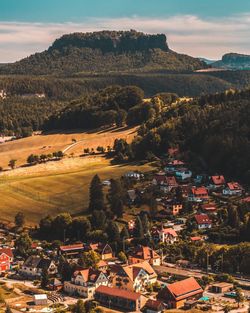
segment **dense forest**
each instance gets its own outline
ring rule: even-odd
[[[161,110],[155,110],[147,122],[143,124],[139,130],[139,135],[130,146],[125,143],[120,143],[116,152],[119,160],[124,160],[133,158],[138,159],[144,159],[148,155],[151,159],[154,155],[159,156],[166,152],[169,147],[178,145],[184,153],[186,158],[197,167],[211,171],[222,172],[229,177],[234,178],[239,178],[246,183],[250,184],[250,173],[249,169],[250,153],[250,90],[242,91],[232,91],[234,90],[219,94],[201,97],[185,104],[181,103],[176,103],[166,106],[164,105]]]
[[[102,31],[93,33],[78,33],[66,35],[56,40],[50,48],[43,52],[34,54],[20,61],[0,67],[0,73],[4,74],[47,75],[45,74],[68,75],[81,72],[89,73],[98,72],[120,72],[125,71],[129,72],[140,71],[168,70],[177,72],[186,71],[192,71],[198,69],[207,68],[206,64],[198,59],[185,55],[179,54],[169,50],[165,35],[161,34],[157,35],[147,35],[135,31],[123,32]]]

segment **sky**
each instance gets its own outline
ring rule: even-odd
[[[13,62],[32,54],[47,49],[55,39],[66,33],[104,30],[125,30],[134,29],[148,33],[166,33],[168,44],[172,50],[198,57],[204,57],[215,60],[220,59],[223,54],[230,52],[250,54],[250,0],[0,0],[0,63]]]

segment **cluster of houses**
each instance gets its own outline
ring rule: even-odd
[[[62,292],[70,296],[97,300],[101,304],[110,308],[124,311],[139,311],[144,310],[148,313],[161,312],[167,308],[189,308],[203,296],[203,289],[195,278],[191,277],[166,284],[160,288],[154,288],[159,282],[157,268],[162,265],[164,258],[160,249],[156,251],[149,246],[137,245],[130,247],[126,254],[127,259],[122,261],[116,257],[111,246],[107,243],[74,243],[60,246],[56,252],[52,250],[51,255],[44,253],[39,245],[33,244],[34,253],[19,265],[18,274],[22,279],[41,279],[45,269],[50,278],[47,288],[52,291]],[[163,244],[171,245],[179,240],[179,232],[185,224],[185,218],[180,217],[184,209],[184,202],[195,208],[192,215],[198,231],[206,230],[212,227],[213,219],[211,218],[217,209],[216,204],[210,201],[212,192],[225,196],[242,196],[244,191],[240,184],[235,182],[227,182],[221,174],[208,177],[203,175],[194,175],[184,162],[173,158],[172,160],[165,163],[161,171],[153,175],[150,179],[149,185],[159,189],[162,196],[156,199],[158,206],[157,213],[160,219],[151,228],[149,233],[156,246]],[[11,248],[0,248],[0,273],[8,272],[11,268],[13,263],[13,254]],[[74,271],[68,280],[62,281],[58,270],[59,260],[62,256],[70,263],[75,264]],[[82,253],[94,251],[100,255],[100,261],[91,267],[87,268],[79,265]],[[138,190],[132,189],[127,191],[129,204],[133,204],[138,196]],[[136,172],[128,172],[125,176],[137,181],[144,180],[144,175]],[[128,231],[132,234],[135,227],[135,218],[127,222]],[[203,236],[192,236],[189,241],[196,241],[203,240]],[[168,223],[163,222],[162,216],[167,216]],[[250,202],[250,198],[246,197],[241,201]],[[219,285],[213,288],[221,288],[223,287]],[[103,185],[108,185],[108,181]]]
[[[167,308],[177,308],[185,306],[186,301],[198,299],[202,296],[203,290],[194,278],[185,279],[181,281],[166,285],[166,286],[153,294],[148,295],[148,288],[154,286],[157,282],[158,276],[154,268],[162,264],[162,256],[150,247],[138,245],[132,249],[128,254],[127,262],[121,262],[116,258],[110,245],[108,244],[93,244],[87,245],[87,250],[92,249],[100,254],[101,258],[99,262],[93,267],[85,268],[78,265],[69,280],[62,282],[58,273],[58,260],[61,255],[70,262],[77,262],[84,251],[86,251],[86,244],[76,244],[60,246],[55,257],[41,256],[34,254],[28,257],[20,266],[18,274],[22,280],[31,279],[29,280],[41,279],[44,269],[49,275],[50,279],[47,288],[52,291],[61,292],[68,295],[81,298],[94,299],[107,307],[125,311],[140,311],[143,307],[146,312],[160,312]],[[0,249],[0,268],[2,273],[10,270],[13,262],[13,254],[11,248]]]

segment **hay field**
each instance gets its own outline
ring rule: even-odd
[[[66,153],[69,154],[73,153],[76,155],[82,154],[84,148],[97,148],[97,146],[104,146],[102,147],[112,146],[115,139],[118,138],[123,138],[130,142],[136,134],[137,128],[109,128],[109,129],[81,132],[73,131],[75,132],[57,133],[36,135],[29,137],[13,141],[0,144],[0,166],[4,168],[8,168],[8,164],[11,159],[17,159],[17,166],[25,164],[28,156],[31,154],[37,154],[39,155],[52,153],[59,150],[63,151],[67,149]],[[77,141],[75,145],[72,144],[72,138]]]

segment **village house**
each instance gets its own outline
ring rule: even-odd
[[[6,91],[4,90],[0,90],[0,99],[6,99],[7,95]]]
[[[6,271],[10,270],[12,262],[13,262],[13,254],[11,249],[9,248],[0,248],[0,273],[6,272]]]
[[[176,176],[178,180],[184,181],[191,178],[192,177],[192,173],[189,169],[185,168],[181,168],[175,171],[175,176]]]
[[[157,279],[157,275],[151,265],[146,261],[138,263],[129,265],[118,265],[111,267],[111,271],[110,276],[112,280],[112,285],[117,288],[138,292],[138,291],[145,290],[145,287],[150,284],[155,283]]]
[[[178,309],[184,307],[187,300],[197,299],[201,298],[203,294],[203,290],[196,280],[192,277],[185,279],[168,285],[158,293],[157,299],[161,300],[162,301],[166,304],[169,309]]]
[[[178,236],[176,232],[173,228],[165,228],[161,227],[163,228],[156,228],[152,230],[152,235],[155,241],[163,243],[173,244],[174,243],[178,240]]]
[[[165,308],[165,307],[162,301],[150,299],[148,299],[143,309],[143,312],[148,313],[160,313],[164,312]]]
[[[208,213],[215,213],[217,210],[216,204],[212,203],[207,203],[209,204],[202,204],[201,208],[203,212]]]
[[[156,174],[153,179],[152,182],[153,185],[157,185],[161,187],[159,188],[165,193],[171,192],[174,188],[178,187],[178,184],[175,177],[173,176],[166,176],[164,172],[160,172]]]
[[[147,261],[153,266],[157,265],[161,265],[161,258],[154,250],[149,247],[145,246],[136,246],[133,251],[128,254],[128,260],[129,264],[133,264],[142,262],[143,261]]]
[[[139,312],[142,309],[146,302],[146,299],[142,294],[131,291],[105,286],[101,286],[96,289],[95,295],[95,299],[103,305],[109,308],[117,309],[121,309],[123,311],[128,311],[130,312],[135,311]]]
[[[188,200],[192,202],[203,202],[208,201],[209,198],[207,190],[205,187],[192,187],[188,197]]]
[[[207,214],[198,214],[193,217],[195,217],[195,221],[197,225],[197,227],[199,230],[208,229],[212,227],[212,222]]]
[[[209,188],[214,189],[216,189],[224,187],[226,183],[225,179],[223,175],[215,175],[210,177],[210,181]]]
[[[80,296],[86,298],[93,298],[96,288],[102,285],[108,286],[109,282],[108,277],[102,272],[98,270],[90,268],[74,272],[73,277],[72,275],[71,281],[65,281],[64,284],[64,291],[69,294],[71,295]]]
[[[59,249],[59,254],[68,257],[77,257],[83,252],[85,248],[83,244],[81,243],[77,243],[79,244],[66,245],[60,246]]]
[[[182,161],[178,160],[174,160],[172,161],[167,163],[166,167],[163,169],[167,172],[174,172],[178,169],[183,168],[183,166],[186,164]]]
[[[137,172],[136,172],[130,171],[132,172],[128,172],[123,175],[127,178],[129,178],[134,179],[139,181],[140,180],[144,178],[144,174]]]
[[[175,200],[170,199],[170,200],[163,201],[163,204],[165,208],[167,214],[168,214],[172,216],[176,216],[176,215],[180,214],[180,212],[183,208],[183,204]]]
[[[229,182],[223,190],[223,192],[222,190],[223,195],[235,196],[239,196],[242,195],[243,191],[243,189],[241,185],[237,182]]]
[[[136,190],[132,189],[130,190],[127,191],[127,192],[129,203],[132,204],[134,203],[137,197]]]
[[[89,244],[88,249],[88,250],[92,250],[100,254],[102,260],[106,260],[114,258],[113,257],[113,251],[110,245],[109,244],[99,243],[92,243],[94,244]]]
[[[57,273],[57,267],[54,262],[54,261],[51,260],[46,258],[42,258],[38,256],[32,255],[25,261],[19,270],[19,274],[27,278],[33,279],[40,278],[43,270],[45,269],[47,270],[49,275],[53,275]]]
[[[56,278],[54,278],[50,280],[48,285],[47,286],[48,289],[52,291],[61,291],[59,290],[63,289],[63,283],[58,279]]]

